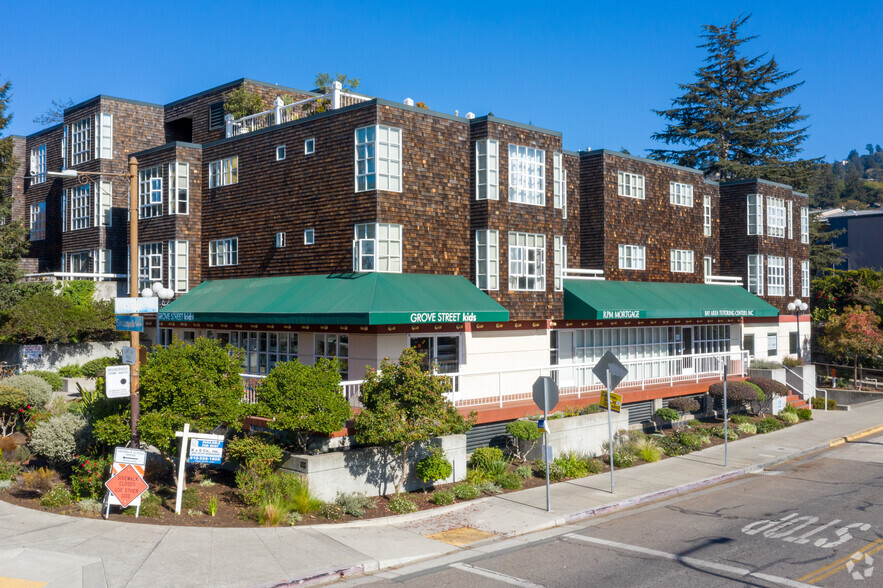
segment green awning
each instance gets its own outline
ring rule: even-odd
[[[266,324],[376,325],[508,321],[509,312],[462,276],[440,275],[374,273],[319,275],[207,281],[167,305],[159,314],[159,321],[228,322],[248,322]]]
[[[779,310],[740,286],[651,282],[632,282],[577,280],[564,280],[564,307],[565,319],[576,320],[652,319],[688,318],[755,317],[777,317]]]

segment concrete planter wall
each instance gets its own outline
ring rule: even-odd
[[[399,465],[401,456],[393,450],[379,447],[366,447],[313,455],[302,455],[286,453],[280,470],[305,475],[313,492],[324,501],[333,501],[338,492],[361,492],[373,497],[395,493],[395,484],[401,474]],[[451,435],[431,440],[435,444],[440,444],[453,465],[453,472],[450,478],[439,483],[458,482],[466,477],[466,435]],[[417,462],[428,454],[427,445],[411,447],[409,452],[411,460],[408,466],[408,474],[403,485],[403,490],[410,491],[422,489],[426,486],[416,475],[415,467]]]
[[[771,369],[761,369],[749,368],[749,378],[768,378],[786,384],[786,372],[785,368]]]
[[[21,364],[24,371],[39,370],[54,371],[65,365],[72,364],[77,364],[81,365],[93,359],[117,355],[117,351],[129,346],[129,342],[123,341],[115,342],[99,342],[68,344],[42,344],[43,354],[40,359],[24,359],[21,345],[6,344],[0,346],[0,361],[4,361],[10,364]]]
[[[549,443],[552,447],[553,458],[561,456],[564,452],[573,451],[594,454],[602,453],[601,444],[609,440],[607,412],[596,413],[556,419],[548,421],[550,432],[548,436]],[[628,419],[628,410],[624,409],[619,413],[611,413],[613,432],[629,428]],[[527,458],[533,460],[541,457],[541,449],[542,439],[528,452]]]
[[[96,380],[87,378],[62,378],[63,385],[62,388],[62,392],[69,395],[78,393],[77,383],[78,384],[87,390],[94,391],[96,387]]]

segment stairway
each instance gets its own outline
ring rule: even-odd
[[[808,408],[809,406],[807,402],[800,395],[794,394],[789,394],[786,398],[786,404],[793,406],[796,408]]]

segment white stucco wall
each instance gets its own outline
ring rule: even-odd
[[[780,323],[775,318],[769,322],[761,323],[745,323],[743,335],[754,334],[754,358],[760,360],[781,361],[784,357],[795,354],[789,352],[789,336],[798,330],[797,323],[793,321]],[[806,322],[801,322],[799,329],[801,345],[805,338],[809,341],[810,333],[810,325]],[[775,333],[777,344],[777,349],[775,355],[769,355],[768,335]],[[809,349],[809,342],[803,349]]]

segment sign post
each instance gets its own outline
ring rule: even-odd
[[[623,366],[612,352],[607,351],[592,370],[598,379],[605,382],[606,388],[601,397],[602,405],[607,407],[609,442],[609,452],[611,483],[610,493],[614,493],[615,489],[613,456],[614,450],[614,442],[612,428],[612,418],[610,414],[612,410],[620,411],[622,396],[612,394],[615,388],[627,374],[628,370]]]
[[[729,360],[724,361],[723,372],[723,393],[724,427],[724,443],[725,463],[725,467],[728,467],[728,424],[727,401],[727,386],[728,366]]]
[[[176,436],[182,438],[182,443],[179,455],[179,461],[175,508],[175,513],[180,514],[182,494],[185,483],[185,463],[205,463],[220,464],[223,458],[224,435],[196,433],[191,432],[189,423],[185,423],[183,432],[176,432]],[[196,443],[191,443],[192,439]]]
[[[545,465],[546,481],[546,511],[551,513],[550,480],[549,471],[552,458],[552,453],[551,448],[548,443],[547,435],[548,427],[548,410],[553,409],[557,405],[559,397],[558,390],[558,386],[551,377],[545,376],[541,376],[535,382],[533,386],[533,397],[535,404],[544,412],[544,418],[538,425],[543,431],[543,441],[542,452]]]

